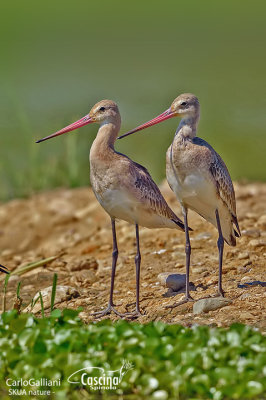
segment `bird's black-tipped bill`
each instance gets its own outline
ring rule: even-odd
[[[90,123],[92,123],[94,122],[89,115],[86,115],[86,116],[73,123],[58,131],[52,134],[37,141],[35,142],[38,143],[42,142],[44,141],[55,137],[63,134],[74,130],[84,126]]]
[[[2,272],[8,274],[9,274],[9,270],[4,266],[0,264],[0,272]]]
[[[132,134],[136,132],[144,129],[157,124],[175,116],[175,113],[172,112],[171,107],[164,112],[158,116],[151,120],[145,123],[126,133],[118,137],[118,139],[120,139]]]

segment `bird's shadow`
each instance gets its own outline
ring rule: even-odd
[[[243,284],[238,284],[238,288],[244,289],[247,288],[254,286],[257,286],[266,287],[266,282],[258,281],[254,281],[250,282],[247,282]]]
[[[175,297],[175,296],[183,293],[184,295],[185,291],[185,287],[183,287],[178,290],[179,291],[175,291],[169,287],[167,292],[163,294],[163,297],[167,298],[170,297]],[[194,282],[190,282],[189,285],[189,290],[192,291],[196,291],[196,286],[192,283]]]

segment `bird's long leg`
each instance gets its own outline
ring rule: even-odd
[[[190,296],[189,287],[189,282],[190,262],[191,248],[189,234],[189,230],[187,216],[188,211],[186,207],[182,207],[184,218],[185,233],[186,241],[185,251],[186,255],[186,282],[185,295],[184,299],[179,302],[172,305],[169,305],[165,307],[168,308],[173,308],[185,303],[189,301],[193,301],[194,299]]]
[[[140,277],[140,273],[141,257],[139,241],[139,227],[137,223],[136,223],[135,227],[136,231],[136,244],[137,250],[135,258],[136,274],[136,307],[135,311],[131,312],[126,312],[128,313],[123,314],[123,316],[134,319],[142,315],[139,305],[139,297]]]
[[[140,272],[141,256],[139,242],[139,227],[137,223],[136,226],[136,240],[137,252],[135,257],[136,273],[136,314],[141,314],[139,306],[139,295],[140,277]]]
[[[136,231],[137,253],[135,258],[136,268],[136,309],[132,314],[131,312],[121,313],[116,310],[113,301],[113,295],[116,267],[118,255],[118,251],[117,240],[116,235],[115,220],[111,218],[113,241],[112,264],[111,280],[110,295],[108,304],[107,308],[102,311],[96,312],[91,315],[98,317],[98,318],[109,314],[113,311],[117,315],[121,317],[125,317],[134,318],[140,315],[139,304],[139,285],[140,269],[140,265],[141,257],[139,247],[139,229],[136,223]]]
[[[193,300],[194,299],[190,296],[189,289],[189,281],[190,263],[191,247],[190,243],[189,232],[187,217],[187,208],[183,208],[184,220],[185,230],[186,244],[185,248],[186,258],[186,284],[185,301]]]
[[[140,273],[141,257],[139,241],[139,227],[137,223],[135,224],[136,234],[136,246],[137,250],[135,258],[136,274],[136,307],[135,311],[124,314],[124,316],[126,316],[129,318],[136,318],[142,315],[139,305],[139,297],[140,277]]]
[[[104,316],[111,313],[111,311],[120,316],[124,316],[124,314],[119,313],[114,307],[113,298],[114,282],[118,255],[118,251],[117,240],[116,235],[115,220],[111,218],[112,231],[113,239],[113,243],[112,262],[111,283],[109,300],[107,308],[105,310],[93,313],[92,315],[98,317]]]
[[[215,214],[216,214],[217,227],[219,235],[217,243],[218,248],[219,252],[219,270],[218,289],[218,294],[222,296],[224,296],[224,292],[222,288],[222,272],[223,254],[224,244],[224,240],[221,227],[219,213],[217,209],[216,210]]]

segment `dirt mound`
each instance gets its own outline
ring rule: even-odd
[[[82,188],[73,190],[61,189],[35,195],[28,199],[13,200],[0,206],[0,262],[12,270],[21,265],[52,256],[59,256],[52,262],[19,276],[14,275],[9,280],[7,304],[11,308],[14,299],[17,283],[21,280],[21,294],[24,306],[28,304],[37,291],[51,285],[54,272],[58,272],[58,284],[71,286],[79,290],[80,296],[58,303],[59,308],[68,307],[72,308],[83,307],[82,317],[86,322],[95,319],[89,314],[106,306],[108,298],[111,267],[112,238],[109,217],[96,201],[91,189]],[[235,184],[239,222],[242,234],[235,249],[225,245],[223,280],[226,297],[233,300],[231,304],[221,309],[204,314],[194,315],[192,311],[192,302],[171,310],[164,307],[182,298],[183,292],[176,294],[170,293],[159,283],[158,274],[167,271],[181,274],[185,274],[184,234],[180,231],[164,229],[152,231],[141,227],[140,234],[142,258],[141,281],[141,308],[145,313],[138,321],[160,320],[169,323],[180,323],[188,326],[195,323],[223,326],[236,322],[246,323],[265,330],[266,324],[263,318],[263,308],[265,304],[265,277],[264,272],[266,249],[266,184],[252,184]],[[218,271],[217,230],[194,213],[189,212],[189,223],[193,230],[191,237],[192,252],[190,281],[194,283],[196,289],[192,292],[193,298],[198,299],[215,294]],[[135,267],[134,263],[135,247],[134,227],[124,222],[118,222],[117,227],[119,255],[115,285],[115,301],[120,311],[134,310],[135,292]],[[180,206],[165,182],[160,189],[175,212],[181,217]],[[118,319],[113,314],[110,319]]]

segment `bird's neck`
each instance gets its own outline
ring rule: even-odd
[[[198,123],[199,121],[199,114],[195,114],[197,115],[182,118],[178,126],[176,133],[177,136],[182,137],[185,139],[192,139],[196,136]]]
[[[91,159],[100,158],[104,158],[109,153],[113,153],[114,151],[114,143],[118,135],[120,128],[120,121],[115,122],[117,123],[109,122],[102,123],[99,129],[96,137],[91,147],[90,156]]]

